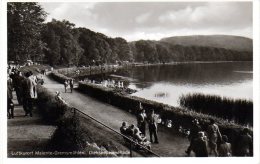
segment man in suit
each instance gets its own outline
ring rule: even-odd
[[[137,119],[137,125],[140,130],[143,136],[144,135],[145,137],[146,133],[146,118],[147,118],[144,108],[141,112],[141,113],[138,114]]]
[[[159,144],[157,143],[159,143],[157,133],[158,126],[157,125],[157,117],[154,113],[154,111],[153,109],[148,119],[149,126],[150,138],[150,142],[153,143],[153,135],[155,140],[154,144],[155,143]]]

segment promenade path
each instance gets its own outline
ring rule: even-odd
[[[57,82],[52,79],[48,76],[45,76],[45,81],[44,85],[49,91],[53,92],[60,91],[63,98],[67,103],[85,113],[89,115],[106,124],[112,128],[118,131],[123,121],[130,123],[128,124],[134,123],[136,126],[136,118],[134,115],[109,104],[107,104],[75,90],[71,93],[65,93],[64,89],[64,85]],[[152,151],[153,151],[161,156],[168,157],[183,157],[186,155],[185,152],[189,144],[188,139],[182,136],[177,132],[170,130],[165,127],[159,127],[158,132],[159,144],[152,144]],[[145,135],[149,138],[148,129]]]
[[[18,104],[15,92],[13,92],[14,112],[14,118],[10,119],[8,119],[7,125],[8,125],[7,129],[8,133],[8,157],[41,157],[36,154],[37,151],[47,151],[48,144],[51,139],[52,136],[56,129],[56,127],[52,125],[48,125],[48,124],[44,122],[37,109],[33,109],[33,117],[24,117],[25,113],[22,106]]]

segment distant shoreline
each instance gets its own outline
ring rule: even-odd
[[[231,63],[246,62],[252,62],[253,64],[253,61],[185,61],[181,62],[177,62],[163,63],[146,63],[148,64],[142,63],[135,63],[132,65],[139,66],[146,66],[161,65],[169,65],[184,64],[199,64],[203,63],[201,64],[206,63]]]

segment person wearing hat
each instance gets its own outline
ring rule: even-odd
[[[206,138],[204,132],[200,131],[199,133],[198,131],[198,136],[194,141],[191,146],[191,150],[194,152],[196,157],[208,157],[207,143]]]

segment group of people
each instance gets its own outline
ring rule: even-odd
[[[124,82],[122,81],[117,81],[109,79],[101,81],[97,81],[88,79],[84,79],[85,82],[87,82],[91,83],[96,84],[96,82],[100,84],[105,87],[112,88],[125,88]]]
[[[128,124],[125,122],[123,122],[121,128],[120,126],[120,130],[121,134],[122,134],[133,140],[141,145],[147,147],[145,148],[151,149],[151,142],[149,142],[145,136],[141,133],[138,127],[137,127],[133,124],[132,123],[129,127]],[[125,137],[124,138],[127,143],[131,142],[130,140]]]
[[[68,87],[70,87],[71,93],[72,93],[74,85],[74,80],[72,79],[68,79],[70,80],[65,80],[64,82],[65,94],[67,91]]]
[[[7,87],[8,104],[7,109],[8,118],[14,118],[14,112],[13,93],[12,95],[13,90],[15,90],[17,98],[18,104],[22,105],[25,112],[25,116],[28,116],[33,117],[32,112],[35,100],[37,99],[37,91],[36,87],[38,82],[38,78],[30,71],[25,73],[24,75],[20,72],[18,68],[9,66],[8,68]]]
[[[191,151],[193,151],[197,157],[207,157],[212,154],[213,151],[214,155],[214,156],[227,157],[233,156],[232,155],[232,146],[227,136],[226,135],[222,135],[220,131],[218,126],[213,119],[210,119],[210,122],[206,129],[202,129],[198,120],[194,119],[192,122],[192,125],[189,136],[190,144],[188,148],[185,152],[186,152],[188,156],[190,155]],[[253,143],[252,138],[249,133],[249,132],[248,128],[245,128],[241,133],[239,137],[238,138],[239,142],[237,143],[238,153],[237,155],[242,156],[250,156],[252,148],[251,148]]]
[[[149,115],[146,114],[145,109],[142,108],[142,106],[140,107],[141,111],[137,116],[137,126],[142,134],[142,135],[146,136],[146,123],[148,123],[148,127],[150,136],[150,142],[153,143],[157,144],[159,143],[158,138],[158,134],[157,136],[158,130],[158,117],[154,112],[154,110],[153,109]]]
[[[158,130],[158,124],[157,126],[158,121],[158,117],[154,112],[152,109],[148,116],[146,113],[144,108],[143,110],[141,103],[140,104],[140,111],[137,115],[137,126],[136,126],[133,124],[132,123],[129,127],[126,122],[123,122],[121,127],[120,128],[120,132],[124,135],[129,136],[136,140],[138,142],[142,144],[149,145],[150,143],[159,144],[158,135],[157,136]],[[147,140],[146,135],[146,125],[148,122],[148,126],[150,137],[150,142]]]

